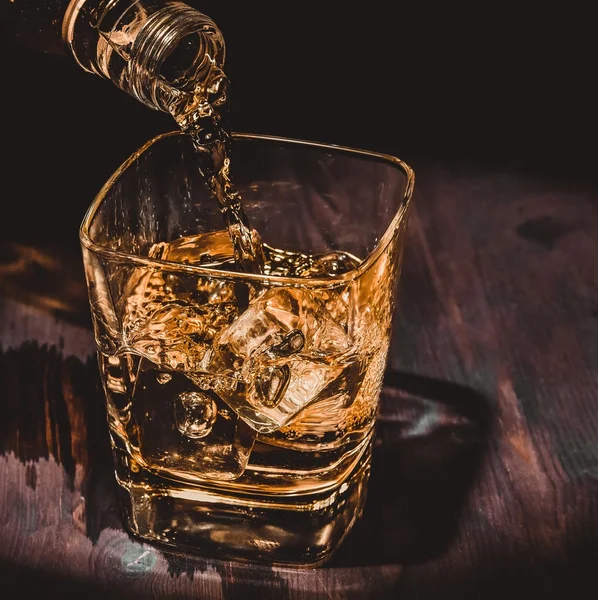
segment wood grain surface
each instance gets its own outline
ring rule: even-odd
[[[80,256],[62,246],[36,245],[22,238],[2,240],[0,263],[0,598],[30,598],[54,590],[58,598],[344,599],[503,598],[508,596],[594,598],[598,547],[598,196],[593,185],[501,172],[416,164],[417,180],[392,347],[382,398],[366,512],[332,562],[315,570],[268,568],[179,554],[137,542],[124,531],[119,512]]]

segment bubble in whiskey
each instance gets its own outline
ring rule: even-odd
[[[290,375],[290,370],[287,364],[280,366],[268,366],[256,377],[253,383],[257,400],[264,406],[271,408],[276,407],[280,402],[288,386]]]
[[[212,390],[218,395],[234,393],[238,386],[238,381],[228,377],[223,377],[216,375],[212,375],[200,373],[185,373],[200,389],[205,391]]]
[[[156,375],[156,380],[160,385],[164,385],[168,383],[172,380],[172,375],[169,373],[162,372],[158,372]]]
[[[218,411],[215,401],[207,394],[199,392],[183,392],[176,396],[174,404],[174,411],[175,423],[179,431],[184,435],[190,438],[199,439],[208,435],[211,431],[217,417]]]
[[[305,344],[305,338],[303,334],[300,330],[295,329],[285,335],[281,342],[276,345],[272,346],[269,350],[273,355],[282,357],[285,356],[289,356],[301,350]]]

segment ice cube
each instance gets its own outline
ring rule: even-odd
[[[192,481],[200,480],[229,481],[240,477],[246,468],[254,442],[256,433],[242,420],[211,390],[205,391],[200,389],[181,373],[156,370],[154,365],[143,359],[143,367],[139,373],[131,408],[137,431],[139,451],[143,461],[154,469]]]
[[[186,391],[177,395],[174,400],[174,409],[175,421],[178,431],[189,438],[199,439],[209,435],[216,420],[218,415],[218,410],[215,399],[204,392]],[[162,379],[159,379],[157,373],[156,380],[160,383]]]
[[[356,393],[361,365],[356,356],[344,356],[342,360],[328,362],[324,360],[314,360],[302,355],[278,360],[273,362],[265,355],[249,358],[244,366],[248,373],[255,373],[247,376],[246,399],[257,410],[273,420],[278,428],[282,426],[310,404],[332,395],[339,397],[339,403],[347,406]],[[282,391],[274,393],[273,389]]]
[[[266,267],[266,273],[271,275],[299,277],[304,278],[320,278],[335,277],[357,269],[361,263],[359,259],[348,253],[335,251],[322,254],[307,254],[282,250],[264,245],[268,259]],[[343,327],[346,332],[352,331],[355,285],[353,281],[345,282],[339,281],[326,288],[321,288],[314,292],[330,313],[336,323]]]
[[[250,304],[249,308],[215,337],[213,350],[205,356],[201,369],[224,378],[236,379],[242,385],[232,393],[224,393],[220,395],[236,413],[259,432],[271,432],[283,426],[308,405],[330,393],[335,393],[350,379],[349,375],[360,368],[360,361],[352,352],[352,341],[343,328],[336,323],[328,311],[311,291],[300,288],[270,288]]]
[[[296,330],[304,336],[299,349],[298,345],[298,335],[294,334],[295,340],[290,343],[290,347],[305,354],[319,356],[327,356],[331,354],[341,354],[351,349],[351,340],[340,325],[336,323],[322,303],[308,290],[297,288],[271,288],[250,303],[249,307],[228,327],[222,330],[215,338],[213,356],[209,357],[208,362],[218,366],[218,372],[227,370],[232,374],[239,371],[242,361],[254,353],[273,349],[283,343],[287,335]]]
[[[330,313],[335,322],[342,326],[346,332],[353,333],[353,310],[355,303],[355,282],[344,283],[329,289],[319,290],[318,297]],[[361,261],[348,253],[336,252],[313,256],[310,267],[302,272],[301,276],[313,278],[344,274],[359,267]]]
[[[122,329],[122,347],[119,352],[135,353],[169,369],[187,371],[197,371],[216,334],[234,320],[237,310],[233,288],[229,283],[208,278],[186,277],[168,273],[151,272],[145,273],[130,284],[129,294],[125,301]]]

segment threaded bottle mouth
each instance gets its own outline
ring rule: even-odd
[[[213,21],[201,13],[183,4],[173,3],[150,16],[133,44],[129,66],[131,93],[144,103],[167,111],[174,94],[191,92],[198,86],[208,81],[212,69],[223,65],[224,57],[222,36]]]
[[[111,80],[120,88],[151,108],[166,111],[177,98],[191,93],[202,85],[206,85],[214,68],[220,69],[224,65],[225,51],[224,39],[216,25],[209,17],[182,2],[161,2],[154,0],[72,0],[65,14],[63,25],[63,38],[75,60],[86,70]]]

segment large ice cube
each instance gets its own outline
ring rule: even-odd
[[[352,340],[311,291],[300,288],[271,288],[258,297],[230,326],[222,330],[215,338],[213,348],[204,358],[201,369],[219,376],[237,380],[239,385],[234,392],[221,391],[221,396],[240,416],[259,432],[271,432],[283,426],[309,404],[331,394],[345,393],[348,398],[350,382],[361,369],[361,361],[352,351]]]
[[[192,481],[199,479],[204,480],[224,481],[236,479],[245,471],[254,441],[256,432],[233,412],[214,392],[200,389],[181,373],[156,370],[151,362],[142,359],[142,365],[137,378],[131,411],[136,425],[137,444],[142,461],[154,469],[167,472]]]
[[[267,275],[288,276],[307,278],[324,278],[342,275],[358,268],[361,263],[359,259],[348,253],[335,251],[321,254],[307,254],[283,250],[264,245],[268,259],[266,266]],[[352,328],[355,286],[353,281],[344,282],[340,280],[327,288],[319,288],[316,295],[328,310],[336,323],[343,327],[345,331],[351,332]]]
[[[255,352],[261,352],[270,349],[277,354],[286,353],[290,355],[300,350],[303,354],[323,357],[342,354],[350,350],[352,345],[350,339],[341,326],[336,323],[322,303],[308,290],[300,288],[275,288],[266,291],[255,300],[250,305],[230,326],[223,329],[214,340],[214,355],[208,359],[212,365],[218,365],[218,371],[227,370],[232,374],[239,371],[243,361]],[[303,338],[301,347],[292,344],[287,350],[278,350],[274,348],[285,342],[286,336],[296,331],[300,332]]]

